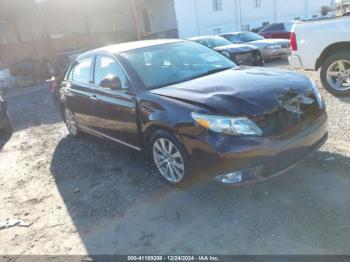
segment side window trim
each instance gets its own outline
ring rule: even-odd
[[[68,69],[64,78],[65,82],[66,81],[72,82],[72,74],[75,66],[77,62],[78,61],[75,61],[71,63]]]

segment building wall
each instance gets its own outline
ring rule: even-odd
[[[213,11],[212,0],[175,0],[176,17],[178,22],[179,34],[180,38],[185,38],[200,35],[208,35],[213,34],[219,31],[223,32],[227,31],[238,30],[237,0],[223,0],[223,11]]]
[[[10,63],[14,61],[30,58],[38,60],[45,58],[49,59],[62,50],[83,48],[88,49],[110,44],[137,39],[135,25],[133,20],[131,2],[122,0],[103,0],[103,6],[100,1],[72,0],[46,0],[41,2],[37,1],[7,0],[0,0],[0,60],[5,60]]]
[[[215,34],[218,32],[225,32],[250,29],[261,26],[266,22],[271,23],[276,22],[293,21],[295,18],[306,19],[312,18],[314,15],[321,16],[321,6],[331,5],[331,0],[222,0],[222,11],[213,11],[213,0],[174,0],[179,32],[179,37],[184,38],[200,35]]]
[[[161,33],[177,30],[177,23],[175,13],[174,0],[139,0],[135,1],[136,5],[137,15],[137,19],[139,26],[142,38],[154,37],[163,35]],[[148,26],[146,21],[146,20],[148,20]]]

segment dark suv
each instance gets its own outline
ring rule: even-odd
[[[114,141],[139,151],[143,150],[151,157],[159,173],[170,183],[181,183],[185,177],[190,176],[192,167],[197,167],[224,183],[238,184],[267,179],[290,167],[320,147],[327,140],[327,116],[324,103],[314,82],[305,76],[293,72],[255,67],[240,67],[224,56],[209,48],[194,42],[179,40],[154,40],[121,44],[107,47],[88,52],[78,56],[69,68],[61,85],[60,93],[61,111],[70,133],[75,137],[82,131]]]

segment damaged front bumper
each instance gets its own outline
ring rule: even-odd
[[[283,173],[293,167],[312,153],[317,150],[326,142],[328,135],[328,128],[327,115],[325,112],[313,125],[306,127],[299,127],[299,130],[295,130],[294,135],[283,136],[275,137],[237,137],[208,133],[196,139],[192,139],[184,144],[193,145],[188,149],[193,163],[199,163],[201,176],[208,176],[227,184],[244,184],[254,182],[263,181],[271,178]]]

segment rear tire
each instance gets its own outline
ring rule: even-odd
[[[178,140],[174,135],[167,131],[161,130],[154,133],[150,140],[149,153],[151,157],[153,163],[159,174],[169,183],[175,185],[181,185],[185,179],[186,181],[189,174],[188,158],[186,151],[184,147]]]
[[[76,120],[75,117],[74,113],[68,108],[64,107],[63,109],[64,117],[65,122],[68,130],[70,134],[74,137],[78,137],[80,133],[80,131]]]
[[[320,75],[322,84],[326,90],[336,96],[350,96],[350,51],[342,51],[342,52],[338,52],[331,56],[324,62],[322,66]]]

